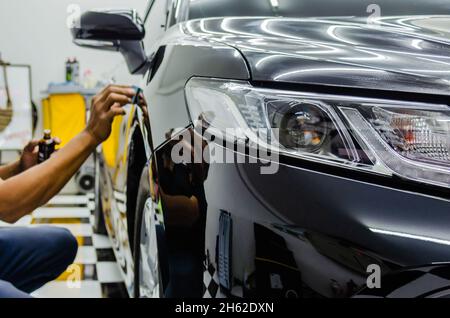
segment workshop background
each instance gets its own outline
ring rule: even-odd
[[[49,83],[63,81],[65,74],[64,62],[69,57],[75,57],[80,61],[81,75],[88,69],[99,79],[109,80],[113,76],[118,82],[135,81],[134,77],[129,74],[126,67],[120,67],[125,63],[122,56],[114,52],[109,52],[93,50],[88,50],[75,46],[72,42],[72,37],[66,23],[72,14],[71,5],[78,5],[82,12],[96,8],[134,8],[143,16],[147,4],[146,0],[39,0],[15,0],[13,1],[0,1],[0,50],[3,60],[16,64],[31,64],[33,74],[33,100],[38,101],[42,90],[46,89]]]
[[[130,0],[124,1],[106,0],[15,0],[13,1],[0,1],[0,60],[13,64],[31,65],[32,77],[32,100],[36,105],[38,120],[35,132],[36,138],[42,138],[44,117],[42,103],[50,85],[64,85],[66,71],[65,64],[68,58],[76,57],[80,64],[80,85],[83,85],[83,77],[87,72],[97,83],[107,83],[114,79],[117,83],[138,84],[140,77],[134,77],[129,74],[122,56],[117,53],[83,49],[74,45],[67,24],[76,5],[83,11],[95,8],[134,8],[143,16],[148,2],[144,0]],[[85,298],[114,297],[126,297],[126,292],[109,240],[106,236],[94,234],[92,226],[93,193],[80,193],[73,179],[60,194],[46,205],[18,222],[15,226],[38,226],[47,225],[64,227],[70,230],[76,237],[80,247],[75,262],[81,272],[81,281],[74,284],[67,284],[67,279],[75,272],[71,269],[55,281],[48,284],[32,295],[38,297],[61,297],[66,298],[81,297]],[[18,151],[2,151],[1,156],[2,163],[12,162],[18,155]],[[10,226],[2,222],[0,226]]]

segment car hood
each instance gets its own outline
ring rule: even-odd
[[[422,16],[406,17],[389,17],[372,21],[360,18],[310,18],[306,19],[280,18],[214,18],[188,21],[184,26],[184,31],[192,36],[199,37],[233,46],[243,54],[248,64],[253,81],[267,81],[289,83],[323,85],[442,95],[450,95],[450,16]]]

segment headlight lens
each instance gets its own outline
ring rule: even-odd
[[[386,175],[395,175],[417,181],[450,188],[450,108],[446,105],[426,104],[302,93],[256,88],[244,82],[197,78],[192,78],[186,86],[186,96],[191,116],[194,121],[201,119],[211,131],[219,132],[223,136],[244,142],[252,142],[287,155],[324,163]]]
[[[450,166],[450,159],[448,143],[448,116],[442,112],[416,111],[408,109],[385,109],[378,107],[373,107],[372,111],[373,115],[370,121],[373,127],[392,148],[406,158],[427,163],[441,164]]]
[[[279,132],[278,136],[281,144],[287,148],[300,151],[315,152],[319,152],[326,140],[332,127],[332,124],[327,114],[319,108],[312,104],[297,102],[284,103],[286,101],[275,100],[266,102],[269,122],[273,128],[277,128]]]

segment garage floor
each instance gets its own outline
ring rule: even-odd
[[[35,211],[32,215],[22,219],[15,226],[40,226],[45,225],[65,227],[70,230],[77,239],[79,244],[79,248],[75,263],[72,267],[55,281],[48,284],[32,295],[39,298],[95,298],[126,297],[127,293],[108,237],[94,234],[92,224],[93,195],[59,195],[50,201],[48,205]],[[79,280],[73,277],[81,278]]]

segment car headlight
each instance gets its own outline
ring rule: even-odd
[[[295,92],[258,88],[252,86],[246,82],[199,78],[192,78],[186,86],[186,96],[191,118],[195,121],[199,119],[212,131],[241,142],[252,142],[283,154],[323,163],[385,175],[394,175],[411,180],[450,188],[450,108],[446,105],[417,103]]]

